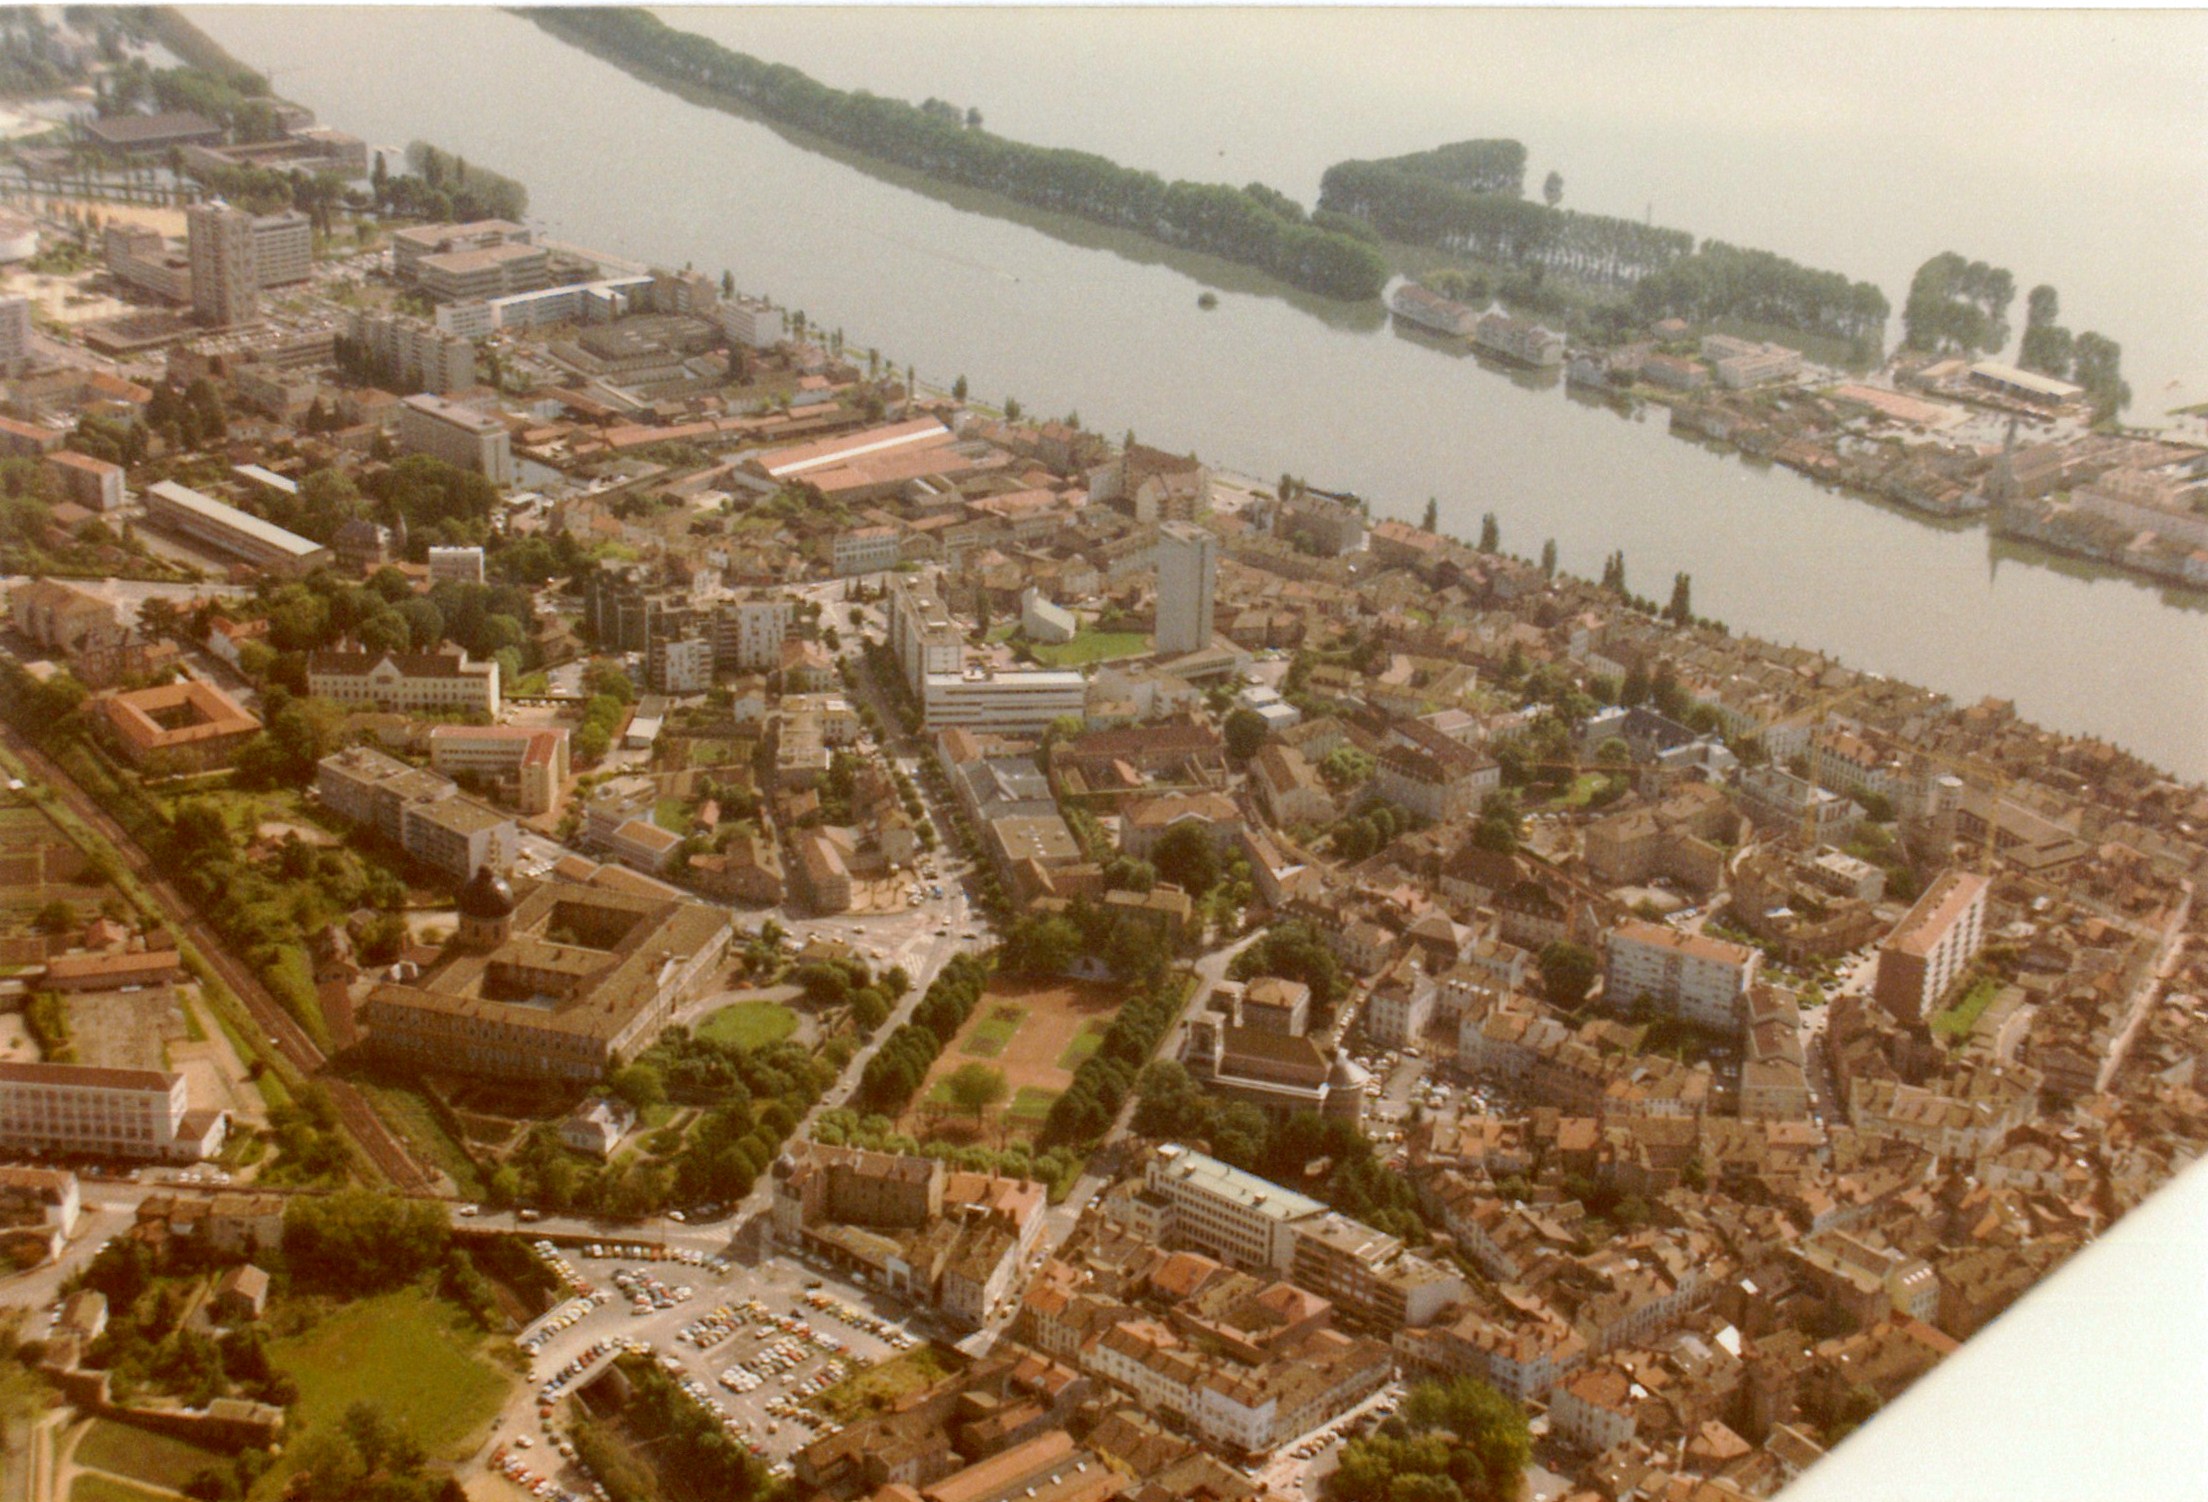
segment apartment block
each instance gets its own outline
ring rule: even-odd
[[[704,693],[712,687],[714,667],[713,642],[703,634],[676,638],[657,636],[650,641],[647,651],[647,679],[652,692],[679,695]]]
[[[259,286],[256,264],[255,216],[217,200],[191,206],[186,211],[192,309],[198,322],[213,327],[226,327],[248,322],[257,315]]]
[[[511,450],[511,438],[505,425],[493,416],[433,394],[423,393],[406,398],[400,405],[399,444],[407,452],[433,455],[459,468],[481,473],[494,484],[503,487],[514,485],[518,474]]]
[[[1761,955],[1752,948],[1629,918],[1608,934],[1604,993],[1612,1009],[1622,1011],[1644,996],[1672,1015],[1709,1028],[1730,1031],[1738,1027],[1744,995],[1755,979]]]
[[[370,748],[354,746],[332,754],[318,763],[316,789],[326,807],[352,822],[368,826],[425,863],[463,881],[485,867],[501,872],[511,865],[518,851],[518,834],[512,816],[460,794],[456,784],[435,772],[415,768]]]
[[[438,328],[434,323],[404,315],[357,309],[352,316],[349,336],[374,361],[387,367],[400,386],[438,395],[471,387],[478,379],[475,345],[468,339]]]
[[[904,672],[907,684],[916,697],[923,697],[930,677],[960,674],[964,659],[964,641],[959,627],[932,584],[916,576],[900,576],[890,580],[888,610],[889,643]]]
[[[67,498],[90,510],[104,512],[117,510],[126,503],[125,471],[122,466],[65,449],[46,456],[45,467],[58,481]]]
[[[783,645],[788,636],[792,617],[792,603],[786,596],[756,595],[724,600],[715,605],[712,620],[713,651],[716,667],[746,673],[771,672],[780,666]]]
[[[1211,645],[1214,621],[1218,538],[1212,533],[1190,522],[1178,521],[1160,526],[1157,545],[1158,575],[1155,644],[1160,656],[1179,655],[1203,650]]]
[[[1881,947],[1874,990],[1875,999],[1900,1021],[1917,1022],[1935,1009],[1951,987],[1960,979],[1984,944],[1985,912],[1991,883],[1985,876],[1956,869],[1940,876],[1919,898]]]

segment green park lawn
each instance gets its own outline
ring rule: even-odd
[[[1038,662],[1052,668],[1081,666],[1106,660],[1146,654],[1150,649],[1149,636],[1140,632],[1103,632],[1084,629],[1070,641],[1062,644],[1034,644],[1031,649]]]
[[[1101,1018],[1092,1018],[1086,1022],[1067,1046],[1057,1061],[1057,1067],[1069,1073],[1075,1072],[1097,1052],[1109,1031],[1110,1020]]]
[[[1000,1056],[1016,1034],[1026,1015],[1025,1008],[1009,1003],[993,1003],[985,1017],[970,1028],[960,1045],[961,1053],[975,1058],[990,1059]]]
[[[73,1453],[76,1465],[180,1492],[203,1468],[228,1468],[229,1456],[169,1436],[106,1419],[95,1420]]]
[[[746,1049],[759,1048],[784,1040],[796,1029],[797,1018],[789,1008],[773,1002],[744,1001],[716,1010],[697,1027],[696,1035],[702,1039]]]
[[[1928,1026],[1935,1036],[1948,1040],[1967,1038],[1980,1017],[2000,991],[2002,985],[1994,976],[1982,976],[1960,997],[1954,1006],[1935,1013],[1928,1021]]]
[[[1032,1131],[1040,1128],[1061,1092],[1034,1086],[1021,1086],[1017,1091],[1006,1113],[1008,1124],[1021,1129]]]
[[[270,1361],[296,1381],[300,1397],[291,1412],[289,1452],[297,1452],[299,1437],[336,1425],[351,1404],[366,1401],[394,1424],[409,1431],[431,1459],[460,1459],[480,1428],[496,1416],[511,1380],[479,1355],[485,1338],[461,1310],[416,1287],[342,1305],[303,1332],[269,1342]],[[268,1495],[280,1495],[281,1485],[268,1488]]]

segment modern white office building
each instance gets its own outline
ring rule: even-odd
[[[992,672],[978,670],[952,674],[929,674],[924,681],[922,701],[925,728],[931,731],[956,725],[980,732],[1012,733],[1042,731],[1058,718],[1085,716],[1087,682],[1079,672],[1069,670]]]
[[[436,395],[425,393],[407,397],[400,406],[399,441],[405,452],[433,455],[459,468],[479,472],[501,487],[514,485],[517,474],[507,427],[493,416]]]
[[[1178,1144],[1167,1144],[1159,1148],[1145,1168],[1145,1192],[1159,1203],[1162,1237],[1168,1244],[1191,1247],[1241,1268],[1286,1273],[1293,1263],[1299,1225],[1316,1222],[1328,1212],[1323,1203]]]
[[[185,1076],[157,1071],[44,1063],[0,1062],[0,1150],[100,1157],[192,1161],[220,1152],[228,1120],[222,1112],[191,1110]]]

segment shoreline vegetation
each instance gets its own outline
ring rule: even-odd
[[[787,65],[773,64],[673,27],[639,8],[534,8],[519,12],[543,29],[600,57],[685,86],[726,107],[948,182],[996,193],[1025,205],[1139,232],[1176,248],[1201,251],[1262,270],[1299,289],[1351,302],[1377,298],[1392,274],[1386,259],[1366,234],[1317,222],[1289,197],[1261,184],[1234,186],[1167,180],[1087,152],[1034,146],[987,132],[980,113],[932,98],[918,105],[866,93],[834,89]]]

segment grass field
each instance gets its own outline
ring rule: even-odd
[[[1121,988],[1109,984],[1063,981],[1041,983],[998,981],[985,993],[963,1030],[940,1055],[927,1082],[915,1096],[920,1105],[905,1127],[925,1138],[931,1130],[953,1137],[977,1124],[950,1102],[942,1083],[962,1064],[974,1058],[987,1058],[1003,1071],[1012,1096],[997,1110],[996,1127],[1032,1140],[1052,1100],[1067,1088],[1080,1059],[1095,1051],[1124,997]]]
[[[1015,1004],[997,1003],[991,1005],[982,1020],[970,1027],[960,1044],[960,1052],[969,1057],[993,1059],[999,1056],[1017,1033],[1026,1016],[1025,1009]]]
[[[72,1483],[68,1496],[70,1502],[174,1502],[173,1494],[153,1490],[105,1476],[79,1473]]]
[[[485,1342],[466,1315],[420,1289],[407,1289],[345,1305],[302,1333],[269,1342],[270,1362],[296,1381],[300,1397],[292,1412],[287,1453],[298,1453],[300,1436],[337,1424],[350,1404],[366,1401],[412,1435],[431,1459],[459,1459],[470,1448],[478,1430],[496,1416],[511,1379],[476,1354]],[[264,1488],[268,1496],[280,1495],[281,1484]]]
[[[1102,1018],[1092,1018],[1084,1024],[1059,1057],[1057,1067],[1071,1074],[1097,1052],[1109,1030],[1110,1022]]]
[[[2001,983],[1995,976],[1982,976],[1960,997],[1954,1006],[1935,1013],[1928,1020],[1929,1029],[1935,1036],[1950,1040],[1968,1037],[1978,1020],[2001,990]]]
[[[1007,1110],[1007,1119],[1028,1131],[1039,1129],[1047,1117],[1052,1105],[1062,1092],[1024,1084],[1017,1091]]]
[[[230,1457],[169,1436],[106,1419],[95,1420],[73,1453],[77,1465],[180,1491],[205,1467],[228,1467]]]
[[[1036,659],[1048,667],[1060,668],[1084,665],[1117,658],[1142,655],[1150,650],[1149,636],[1139,632],[1104,632],[1084,630],[1069,642],[1058,644],[1034,644],[1031,649]]]
[[[699,1038],[747,1049],[759,1048],[786,1039],[796,1028],[797,1018],[789,1008],[773,1002],[747,1001],[733,1004],[715,1011],[701,1022],[695,1031]]]
[[[901,1397],[931,1385],[959,1369],[956,1359],[932,1344],[922,1344],[911,1351],[865,1369],[820,1393],[809,1406],[841,1422],[860,1414],[885,1410]]]

